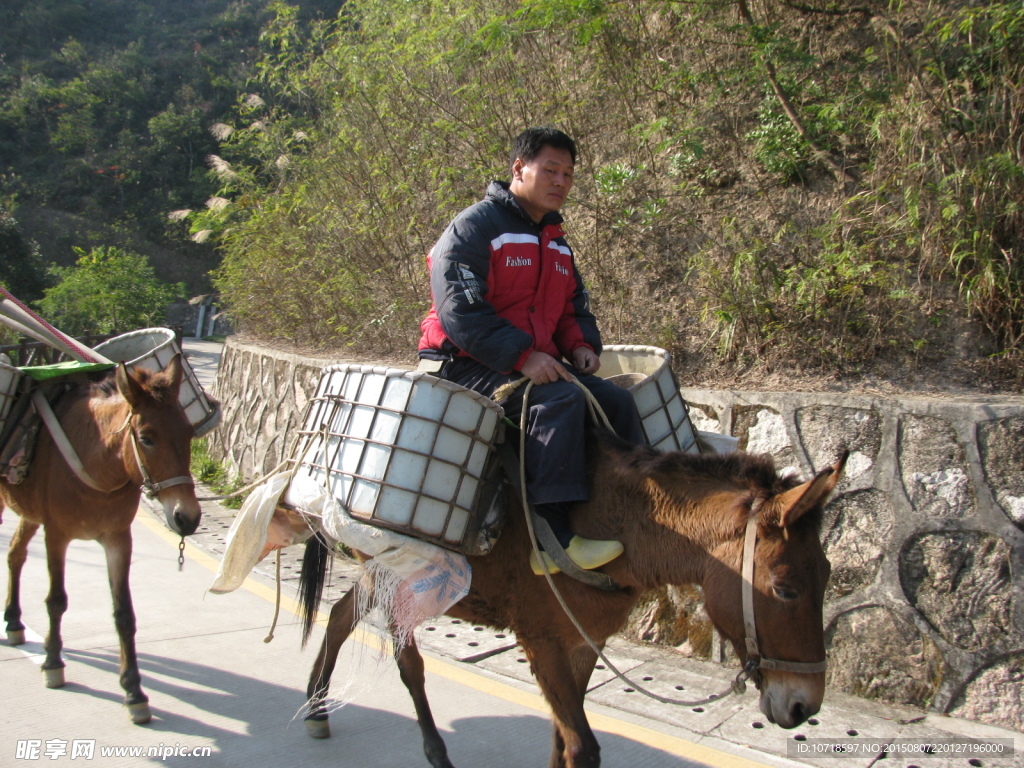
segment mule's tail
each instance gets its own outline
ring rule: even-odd
[[[302,631],[301,646],[305,647],[309,638],[316,618],[326,579],[328,565],[332,557],[330,551],[318,532],[307,540],[299,580],[298,601],[301,607]]]

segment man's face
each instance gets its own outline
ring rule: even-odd
[[[569,151],[545,145],[535,159],[525,162],[518,158],[513,164],[510,191],[535,222],[539,222],[546,213],[560,210],[567,197],[573,182],[574,165]]]

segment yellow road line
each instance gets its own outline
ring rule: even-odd
[[[589,711],[587,717],[593,729],[629,739],[677,756],[700,762],[718,768],[764,768],[764,764],[753,760],[730,754],[613,717]],[[432,657],[424,656],[427,670],[452,681],[515,704],[550,715],[550,708],[543,697],[482,676],[474,672]]]
[[[700,762],[716,768],[763,768],[763,763],[728,753],[595,712],[588,712],[588,719],[594,729],[629,739],[680,757]],[[548,714],[551,710],[542,696],[489,678],[435,657],[423,655],[425,666],[429,672],[467,687],[523,707]],[[176,548],[181,539],[150,514],[141,514],[135,519]],[[277,591],[249,576],[240,587],[273,604],[277,599]],[[185,552],[189,558],[214,573],[219,570],[219,560],[194,546],[187,546]],[[350,637],[377,650],[381,649],[382,637],[357,626]],[[296,616],[300,615],[301,608],[296,600],[281,594],[281,607]],[[317,611],[316,623],[326,626],[329,615],[321,611]]]

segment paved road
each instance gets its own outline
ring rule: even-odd
[[[182,344],[184,353],[189,363],[201,384],[207,392],[213,394],[217,371],[219,364],[223,345],[217,342],[191,338],[184,338]]]
[[[183,573],[176,570],[176,540],[151,510],[143,507],[135,524],[132,582],[139,627],[138,647],[145,688],[150,697],[155,720],[148,726],[132,726],[123,709],[117,679],[117,643],[112,624],[101,549],[93,542],[76,542],[69,551],[69,609],[64,624],[67,686],[60,690],[45,690],[38,666],[45,623],[46,572],[41,541],[33,543],[25,574],[24,603],[30,641],[19,648],[0,643],[0,674],[7,694],[0,734],[0,766],[31,765],[31,741],[37,742],[46,765],[78,764],[86,759],[72,756],[73,743],[91,744],[97,764],[110,767],[142,765],[138,757],[99,756],[101,750],[118,747],[157,751],[151,761],[172,765],[247,766],[408,766],[425,765],[412,706],[390,660],[380,663],[375,635],[368,633],[346,647],[334,690],[351,702],[333,716],[334,738],[324,742],[308,739],[298,714],[314,649],[300,650],[297,625],[288,597],[273,643],[263,643],[274,611],[271,581],[257,574],[241,589],[228,595],[207,594],[218,560],[191,545]],[[464,666],[432,654],[428,661],[428,685],[438,722],[456,766],[538,766],[546,764],[550,730],[545,706],[532,685],[513,676]],[[595,705],[591,713],[608,765],[683,767],[705,765],[739,767],[759,765],[730,744],[694,744],[685,730]],[[0,530],[0,546],[6,546],[14,525],[9,511]],[[202,759],[182,756],[182,749],[209,748],[212,754]],[[44,753],[49,748],[67,752],[50,761]]]
[[[101,549],[93,542],[74,542],[69,553],[69,607],[64,627],[67,686],[60,690],[45,690],[38,667],[45,616],[46,576],[41,537],[31,546],[24,587],[25,622],[35,631],[24,646],[14,648],[0,640],[0,677],[6,697],[0,716],[0,767],[88,763],[71,751],[93,749],[93,764],[106,767],[153,764],[251,767],[293,765],[357,768],[426,765],[411,704],[392,663],[379,661],[377,638],[369,631],[347,645],[332,690],[350,702],[332,716],[333,739],[309,740],[298,714],[309,669],[323,629],[317,629],[311,647],[300,651],[296,617],[291,609],[298,552],[290,549],[282,561],[284,602],[275,640],[264,644],[273,613],[274,587],[269,564],[261,565],[241,589],[228,595],[207,594],[233,513],[213,502],[205,502],[203,525],[188,547],[184,572],[177,572],[177,540],[145,504],[136,520],[132,581],[139,627],[138,644],[144,684],[155,718],[149,726],[132,726],[122,707],[117,678],[117,651]],[[790,733],[765,725],[752,693],[697,710],[661,705],[630,691],[606,672],[597,674],[587,705],[607,766],[752,768],[757,765],[868,768],[875,758],[793,761],[786,757],[795,737],[925,738],[1014,737],[1009,732],[832,695],[813,723]],[[428,688],[438,724],[456,766],[539,766],[547,764],[550,734],[548,714],[513,639],[507,635],[442,619],[422,626],[417,635],[428,662]],[[735,672],[681,658],[675,653],[615,643],[611,661],[662,695],[697,697],[720,688]],[[185,340],[185,351],[206,387],[216,370],[217,346]],[[973,768],[1024,764],[1019,756],[1011,762],[928,759],[921,768]],[[329,596],[337,595],[356,574],[354,567],[339,562]],[[5,547],[15,525],[9,510],[0,526],[0,547]],[[152,756],[100,756],[108,749],[154,750]],[[880,767],[907,768],[917,762],[889,757]],[[185,756],[194,748],[209,749],[209,756]],[[1024,752],[1024,739],[1017,737],[1017,752]]]

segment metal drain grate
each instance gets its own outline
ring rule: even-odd
[[[698,732],[706,732],[736,712],[741,700],[731,697],[724,702],[692,706],[662,703],[645,695],[617,678],[611,678],[603,685],[592,690],[588,695],[589,700]],[[623,671],[632,682],[650,692],[665,698],[684,701],[697,701],[722,690],[728,685],[727,681],[706,676],[657,662],[645,662]]]
[[[417,643],[423,648],[466,663],[474,663],[516,647],[516,639],[511,632],[494,630],[486,627],[470,624],[457,619],[443,617],[431,621],[421,626],[416,634]]]
[[[477,666],[492,672],[524,682],[531,683],[535,682],[527,659],[521,647],[516,647],[500,654],[494,655],[478,662]],[[599,687],[615,676],[599,662],[591,678],[589,691]],[[625,672],[634,668],[642,662],[625,656],[608,653],[609,659],[616,667]]]

